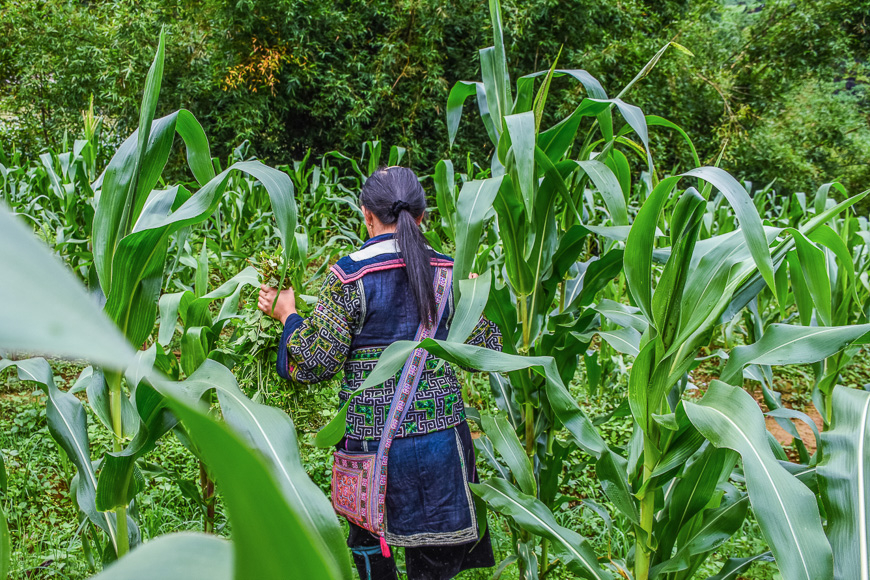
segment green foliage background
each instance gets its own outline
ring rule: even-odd
[[[161,97],[163,112],[188,107],[213,137],[214,153],[224,158],[244,138],[258,144],[256,154],[271,164],[301,158],[309,147],[319,154],[335,148],[357,153],[362,142],[373,137],[408,148],[414,167],[429,170],[447,149],[444,109],[448,89],[458,80],[476,79],[476,50],[489,43],[487,5],[481,0],[284,0],[120,1],[21,0],[0,4],[0,134],[7,149],[12,143],[29,154],[60,145],[66,131],[76,131],[91,93],[98,113],[107,117],[107,141],[116,143],[134,129],[138,100],[161,25],[168,30],[165,83]],[[843,0],[744,2],[729,0],[680,1],[506,0],[504,6],[506,44],[512,69],[529,73],[548,67],[563,46],[559,67],[587,69],[614,96],[661,46],[673,39],[693,51],[694,58],[673,50],[625,99],[680,124],[697,143],[702,161],[713,163],[724,147],[723,168],[760,185],[776,178],[778,191],[814,190],[820,182],[838,179],[854,191],[870,184],[867,73],[869,2]],[[652,134],[656,157],[670,170],[688,166],[687,153],[675,135],[660,131]],[[547,104],[550,115],[563,117],[583,96],[578,85]],[[458,142],[459,151],[484,150],[488,144],[463,125]],[[229,83],[233,71],[242,71],[241,82]],[[276,59],[274,69],[264,68],[270,55]]]

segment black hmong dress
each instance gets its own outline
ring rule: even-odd
[[[453,367],[428,354],[418,390],[390,451],[386,499],[386,539],[391,546],[404,546],[409,579],[448,579],[466,569],[495,565],[488,533],[480,537],[469,482],[477,482],[473,446],[465,415],[460,388]],[[286,319],[282,341],[287,349],[279,349],[278,371],[281,376],[302,383],[320,382],[344,370],[340,399],[343,405],[368,377],[384,349],[397,340],[413,340],[419,324],[418,312],[393,234],[385,234],[369,240],[360,250],[336,262],[325,279],[315,311],[307,319],[295,314]],[[345,440],[339,445],[350,452],[376,451],[399,377],[398,375],[356,397],[348,409]],[[395,578],[394,562],[381,556],[376,536],[352,524],[348,541],[362,578]],[[501,351],[501,335],[494,323],[482,318],[467,343]],[[451,299],[434,336],[445,340],[454,309]],[[452,267],[452,258],[432,251],[432,266]]]

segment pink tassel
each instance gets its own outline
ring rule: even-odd
[[[391,558],[391,553],[389,547],[384,536],[380,536],[380,544],[382,555],[386,558]]]

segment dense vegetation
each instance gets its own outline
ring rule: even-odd
[[[28,155],[60,146],[65,132],[74,133],[84,104],[93,95],[97,112],[106,118],[108,139],[115,145],[134,129],[142,83],[153,53],[153,39],[164,24],[167,28],[166,80],[160,114],[182,104],[191,110],[214,139],[215,152],[224,159],[236,144],[249,138],[259,158],[278,164],[301,158],[310,146],[319,155],[335,148],[358,156],[361,142],[373,138],[407,148],[414,167],[431,168],[446,152],[444,113],[447,92],[456,81],[478,78],[477,49],[488,44],[487,3],[450,0],[397,0],[314,2],[260,0],[184,2],[83,2],[64,0],[21,0],[0,6],[0,103],[2,131]],[[700,2],[627,0],[617,3],[592,0],[509,2],[504,5],[506,52],[513,71],[524,75],[550,66],[561,49],[561,66],[589,70],[609,92],[625,86],[653,53],[674,39],[695,55],[674,54],[662,61],[630,98],[647,113],[675,119],[694,138],[701,160],[710,164],[724,151],[721,166],[738,177],[764,184],[776,179],[778,191],[810,191],[822,181],[838,179],[852,190],[867,182],[870,147],[866,66],[870,41],[866,19],[868,3],[831,0],[813,2],[706,0]],[[675,135],[656,135],[651,144],[662,167],[687,169],[694,165]],[[547,113],[549,122],[564,117],[584,96],[577,87],[559,79]],[[459,133],[460,154],[469,151],[483,160],[488,142],[478,132],[464,129]]]
[[[812,126],[811,115],[859,122],[860,77],[847,90],[804,90],[810,74],[837,76],[860,70],[861,37],[853,6],[825,3],[826,13],[798,5],[662,5],[654,10],[632,2],[565,12],[565,3],[516,5],[492,1],[451,11],[415,4],[404,14],[367,2],[344,11],[327,4],[211,5],[196,14],[179,5],[119,4],[7,5],[11,34],[25,21],[64,42],[60,20],[135,28],[68,45],[73,57],[48,73],[49,53],[26,73],[18,46],[6,45],[4,99],[16,106],[5,127],[17,140],[0,151],[0,370],[17,369],[0,396],[1,461],[0,577],[209,578],[351,577],[342,529],[327,500],[329,449],[344,433],[334,383],[313,389],[278,383],[273,372],[278,328],[249,301],[260,282],[294,285],[303,312],[315,302],[317,286],[330,262],[362,241],[358,188],[381,164],[433,164],[422,176],[435,206],[425,228],[431,245],[455,255],[456,312],[447,341],[425,340],[421,346],[447,360],[486,373],[462,376],[483,481],[471,487],[492,529],[500,567],[466,577],[703,578],[854,579],[869,575],[870,397],[863,346],[870,332],[870,223],[858,209],[868,193],[831,180],[800,192],[847,155],[863,155],[864,129],[817,135],[819,156],[807,156],[787,126]],[[203,33],[205,23],[234,22],[264,38],[333,32],[353,57],[331,63],[325,40],[316,57],[261,44],[256,57],[279,50],[277,68],[228,61],[233,38]],[[422,56],[453,67],[428,93],[422,71],[411,66],[390,91],[378,90],[398,54],[415,54],[417,25],[433,44]],[[95,69],[105,43],[137,62],[123,91],[111,82],[102,94],[88,87]],[[558,35],[576,29],[591,47],[617,39],[588,24],[597,18],[628,33],[625,56],[602,49],[587,58]],[[498,324],[506,340],[503,354],[463,344],[482,312]],[[364,389],[395,372],[417,345],[398,343],[386,350]],[[325,128],[264,131],[304,104]],[[789,90],[825,107],[804,107],[792,116],[761,111]],[[729,71],[716,59],[718,34],[745,40]],[[289,62],[330,81],[300,83],[313,93],[295,102]],[[80,92],[43,101],[78,61]],[[175,22],[154,51],[150,22],[171,14]],[[703,105],[708,86],[727,103],[724,122]],[[753,86],[740,113],[727,98],[729,87]],[[683,67],[703,57],[711,68],[699,85]],[[804,43],[755,53],[768,35]],[[430,99],[438,115],[415,114],[410,99]],[[208,64],[222,73],[202,76],[197,94],[191,70]],[[379,63],[363,85],[349,69]],[[307,26],[267,26],[291,13]],[[822,21],[844,32],[833,40],[815,29]],[[765,133],[771,140],[767,154],[749,153]],[[351,119],[337,103],[349,85]],[[768,170],[786,182],[759,187]],[[366,139],[381,130],[398,144]],[[472,60],[470,44],[492,43]],[[718,159],[726,137],[735,148]],[[397,113],[382,109],[394,94]],[[843,176],[860,183],[860,170]]]

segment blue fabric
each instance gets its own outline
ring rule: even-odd
[[[351,550],[354,556],[358,556],[362,558],[365,568],[365,576],[360,573],[361,580],[373,580],[372,575],[371,557],[376,556],[381,554],[381,549],[379,545],[375,546],[357,547]]]
[[[291,378],[288,372],[289,354],[288,350],[286,346],[290,337],[295,330],[303,324],[304,318],[297,313],[293,313],[285,320],[280,344],[284,348],[278,348],[276,365],[279,376],[290,381]]]
[[[455,532],[474,524],[466,480],[474,484],[478,481],[474,461],[473,441],[467,423],[463,422],[456,427],[423,435],[394,440],[389,456],[386,501],[386,522],[388,534],[407,536]],[[481,538],[451,545],[426,545],[404,548],[408,580],[447,580],[467,569],[493,567],[495,563],[488,529]],[[372,578],[391,579],[389,563],[393,560],[381,557],[377,536],[351,523],[348,544],[354,553],[361,579],[364,572],[373,571]],[[373,451],[377,443],[348,439],[339,445],[350,452],[365,452],[367,447]],[[371,548],[364,561],[355,550]],[[457,434],[461,445],[461,460],[457,447]]]
[[[386,503],[390,534],[406,536],[422,533],[447,533],[473,526],[473,506],[465,480],[471,474],[463,473],[463,465],[474,461],[473,456],[461,458],[457,446],[456,429],[448,429],[425,435],[394,440],[389,456]]]
[[[400,340],[414,340],[420,321],[418,309],[415,301],[410,298],[413,294],[405,268],[396,268],[369,273],[361,279],[365,294],[365,317],[361,329],[354,335],[351,345],[351,350],[377,346],[383,347]],[[444,340],[447,336],[452,307],[447,307],[444,312],[434,338]]]

